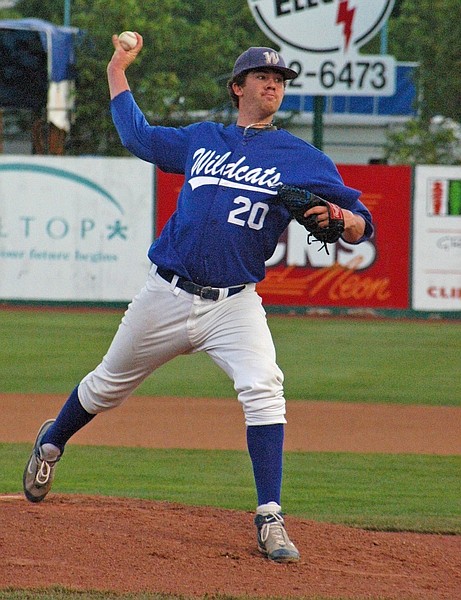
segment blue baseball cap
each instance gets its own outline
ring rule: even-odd
[[[280,54],[272,48],[264,47],[251,47],[238,57],[234,65],[232,76],[234,77],[246,71],[261,68],[270,68],[280,71],[283,75],[284,79],[293,79],[297,77],[298,73],[290,68],[286,67],[284,60]]]

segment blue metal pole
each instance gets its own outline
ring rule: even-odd
[[[380,49],[381,55],[383,55],[387,54],[388,48],[388,27],[387,20],[386,22],[382,28],[380,34]]]
[[[313,145],[318,149],[322,151],[323,149],[323,123],[324,101],[324,96],[314,96],[313,117]]]
[[[64,0],[64,26],[70,26],[71,16],[71,0]]]

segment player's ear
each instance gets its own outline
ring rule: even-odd
[[[241,86],[234,82],[232,85],[232,90],[236,96],[241,97],[243,93],[242,86]]]

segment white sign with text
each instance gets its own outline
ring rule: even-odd
[[[413,282],[413,309],[420,310],[461,311],[461,166],[418,166],[415,170],[415,180],[413,234],[413,266],[412,270]]]
[[[146,254],[152,239],[153,225],[152,221],[154,197],[152,165],[129,158],[89,158],[6,156],[0,159],[0,299],[9,300],[80,301],[126,302],[143,286],[150,264]]]
[[[377,34],[385,24],[396,0],[292,0],[248,0],[253,16],[261,30],[278,45],[287,65],[298,73],[298,77],[288,83],[287,92],[291,94],[312,95],[389,96],[395,94],[395,58],[385,55],[359,55],[359,49]]]

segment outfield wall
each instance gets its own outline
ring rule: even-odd
[[[180,175],[165,174],[146,163],[132,158],[94,158],[0,156],[0,302],[18,302],[122,304],[128,302],[143,284],[149,267],[147,248],[173,211],[183,179]],[[347,185],[362,190],[362,198],[373,214],[376,230],[373,239],[357,246],[341,241],[330,247],[330,254],[318,250],[318,244],[308,244],[305,230],[295,222],[288,227],[267,265],[267,278],[257,286],[268,309],[307,313],[318,312],[329,314],[344,310],[349,314],[409,313],[456,317],[461,316],[461,167],[422,166],[415,169],[406,166],[362,165],[340,165],[339,169]]]
[[[461,167],[422,166],[415,169],[406,166],[364,165],[338,165],[339,170],[346,184],[362,191],[362,199],[372,212],[375,224],[375,235],[371,240],[355,246],[341,241],[331,247],[329,256],[314,244],[308,246],[305,230],[293,221],[280,240],[273,257],[269,260],[266,279],[257,286],[267,308],[276,307],[298,313],[347,314],[378,314],[382,313],[461,317]],[[157,175],[157,197],[162,199],[157,208],[156,232],[159,232],[174,208],[183,176],[166,174],[159,171]]]
[[[144,162],[133,159],[105,158],[82,158],[9,156],[0,158],[0,299],[10,301],[125,302],[137,291],[144,281],[149,267],[146,251],[153,235],[154,185],[153,167]]]

